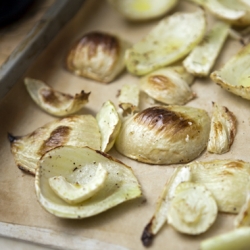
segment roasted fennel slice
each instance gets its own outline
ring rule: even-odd
[[[174,171],[172,175],[165,185],[159,198],[157,204],[155,211],[151,219],[144,229],[141,238],[141,240],[144,246],[148,246],[152,244],[153,239],[162,227],[167,221],[167,218],[171,202],[174,197],[175,192],[176,188],[180,183],[188,181],[191,181],[191,175],[190,168],[187,166],[183,167],[177,167]]]
[[[192,50],[192,51],[186,58],[183,62],[183,64],[187,71],[191,73],[196,76],[208,76],[218,56],[227,37],[229,32],[230,26],[224,22],[217,22],[205,36],[202,42]]]
[[[221,154],[225,153],[229,151],[231,146],[233,143],[236,133],[236,127],[237,125],[236,118],[232,112],[228,110],[225,106],[218,105],[217,103],[213,103],[213,111],[211,121],[211,127],[209,136],[209,140],[207,148],[208,151],[212,153]]]
[[[27,135],[23,136],[14,136],[9,133],[9,140],[11,144],[11,150],[15,160],[16,165],[21,169],[34,175],[36,170],[38,161],[44,153],[58,146],[64,145],[81,146],[88,146],[94,149],[99,150],[101,149],[101,136],[98,125],[96,120],[93,116],[89,115],[74,115],[69,117],[65,118],[58,119],[46,124]]]
[[[250,0],[241,0],[239,1],[250,7]]]
[[[239,227],[250,226],[250,190],[248,190],[248,191],[244,205],[241,208],[239,212],[235,218],[234,223],[235,227]]]
[[[242,26],[246,26],[250,24],[250,19],[249,12],[250,14],[249,6],[242,2],[244,0],[237,0],[239,1],[231,0],[190,0],[193,2],[198,4],[202,6],[209,11],[218,18],[227,22],[233,25]]]
[[[83,91],[82,90],[80,94],[76,94],[75,96],[57,91],[50,87],[45,83],[39,80],[29,78],[25,78],[24,82],[27,90],[34,102],[42,109],[46,111],[46,112],[55,116],[64,116],[69,115],[75,113],[81,109],[88,103],[88,98],[90,94]]]
[[[146,109],[126,119],[123,123],[115,144],[117,150],[123,155],[141,162],[153,164],[166,164],[183,163],[191,161],[200,155],[207,145],[210,128],[210,118],[205,110],[190,107],[173,105],[174,106],[157,106]]]
[[[240,250],[238,249],[244,250],[248,250],[250,245],[250,227],[241,227],[243,228],[236,229],[220,235],[204,240],[201,242],[200,247],[201,250]]]
[[[225,64],[222,68],[211,73],[210,78],[216,83],[224,89],[234,94],[246,99],[250,100],[250,77],[249,79],[250,71],[250,43],[244,47],[235,55],[228,61]]]
[[[177,61],[189,53],[203,38],[206,28],[206,21],[204,13],[201,9],[191,13],[176,13],[161,20],[155,28],[145,37],[126,51],[125,59],[127,68],[130,73],[137,75],[144,75],[161,67],[166,66]]]
[[[176,187],[174,197],[171,201],[169,210],[167,214],[167,219],[169,224],[173,226],[176,230],[182,233],[193,235],[197,235],[203,233],[209,229],[217,218],[218,210],[216,202],[211,192],[205,188],[205,186],[199,183],[189,182],[182,182]]]
[[[130,47],[129,43],[119,37],[112,34],[102,32],[91,32],[86,34],[73,45],[68,54],[66,62],[67,69],[71,72],[75,74],[83,77],[92,79],[104,83],[108,83],[115,79],[121,72],[125,68],[124,57],[126,49]]]
[[[138,85],[139,84],[124,84],[121,89],[119,93],[118,99],[119,103],[119,107],[120,107],[122,111],[122,115],[125,116],[130,115],[128,114],[133,114],[139,110],[139,109],[140,89]]]
[[[60,175],[51,177],[48,179],[49,183],[49,185],[54,192],[61,198],[68,203],[74,205],[82,202],[83,201],[88,199],[93,196],[104,187],[105,183],[108,173],[105,168],[104,169],[100,163],[99,162],[98,168],[97,168],[93,178],[92,177],[91,181],[81,185],[78,182],[74,183],[68,182],[65,177]]]
[[[180,66],[178,67],[165,67],[154,71],[148,74],[140,79],[140,84],[141,90],[154,99],[165,104],[173,104],[182,105],[193,99],[196,95],[191,90],[189,82],[185,81],[184,78],[178,69],[182,68]],[[186,70],[184,69],[181,71],[183,72]],[[186,71],[186,75],[188,74]]]
[[[108,0],[109,3],[120,13],[127,19],[137,21],[148,20],[161,16],[166,13],[170,11],[178,2],[178,0],[132,0],[134,1],[128,0]]]
[[[250,186],[250,163],[238,160],[213,160],[215,161],[203,162],[193,162],[187,165],[190,167],[192,174],[192,182],[200,183],[204,185],[208,190],[210,190],[217,203],[218,209],[221,212],[238,213],[245,202]]]
[[[86,147],[61,146],[53,149],[44,154],[42,158],[39,161],[35,179],[35,187],[38,200],[40,203],[47,211],[56,216],[64,218],[79,218],[77,219],[88,217],[98,214],[124,202],[141,196],[141,189],[137,179],[133,173],[132,169],[121,162],[102,152]],[[76,202],[72,205],[67,202],[52,189],[49,183],[49,180],[62,175],[69,184],[84,187],[93,185],[91,183],[96,182],[95,178],[98,178],[100,189],[97,190],[84,200]],[[97,173],[100,164],[107,173],[106,179],[102,177],[104,176]],[[69,197],[72,197],[77,190],[71,190]],[[63,198],[66,198],[63,193]]]
[[[118,113],[114,105],[111,101],[106,101],[103,105],[98,113],[97,112],[96,118],[100,129],[101,137],[101,151],[106,152],[108,152],[113,146],[115,142],[115,140],[120,130],[121,125],[121,121]]]

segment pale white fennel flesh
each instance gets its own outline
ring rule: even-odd
[[[229,151],[231,146],[233,143],[236,133],[236,129],[237,123],[235,115],[224,106],[222,106],[216,103],[213,103],[213,111],[211,121],[211,126],[208,143],[207,150],[212,153],[221,154],[225,153]]]
[[[211,73],[210,78],[216,83],[224,89],[234,94],[242,97],[242,98],[250,100],[250,77],[249,79],[250,71],[250,44],[245,46],[236,54],[228,61],[226,62],[222,68]]]
[[[250,7],[250,0],[241,0],[239,1],[245,4]]]
[[[141,162],[153,164],[170,164],[190,162],[201,154],[207,145],[210,128],[210,118],[205,110],[195,108],[186,106],[171,105],[167,106],[155,106],[144,110],[130,117],[123,122],[115,143],[116,149],[122,154],[130,158]]]
[[[248,191],[245,202],[241,208],[239,212],[235,218],[234,223],[235,227],[239,227],[250,226],[250,190],[248,190]]]
[[[213,195],[218,207],[219,212],[224,212],[237,214],[245,203],[247,194],[249,190],[250,186],[250,163],[239,160],[215,160],[211,161],[205,162],[200,162],[196,161],[188,164],[191,170],[192,176],[192,182],[203,184]]]
[[[102,152],[85,147],[62,146],[53,149],[42,156],[38,165],[39,166],[36,172],[35,183],[36,194],[39,202],[47,211],[56,216],[64,218],[83,218],[92,216],[98,214],[126,201],[139,197],[142,195],[141,187],[131,168],[121,162]],[[73,205],[69,204],[58,196],[51,188],[49,184],[49,179],[55,176],[62,176],[70,183],[77,183],[82,186],[89,185],[95,178],[99,163],[108,173],[104,185],[101,189],[89,198],[79,203]]]
[[[101,149],[101,136],[98,124],[95,118],[91,115],[73,115],[68,117],[64,118],[57,119],[48,123],[43,126],[38,128],[30,133],[24,136],[14,136],[9,133],[9,139],[11,146],[11,151],[14,157],[15,163],[20,169],[35,175],[38,161],[41,157],[45,153],[53,148],[64,145],[79,146],[88,146],[94,149],[99,150]]]
[[[45,83],[37,79],[25,78],[24,82],[27,90],[33,101],[42,109],[46,111],[46,112],[55,116],[66,116],[75,113],[84,107],[87,102],[88,104],[88,98],[90,93],[86,93],[83,91],[75,96],[57,91],[50,87]]]
[[[174,227],[178,231],[182,233],[193,235],[197,235],[203,233],[209,229],[217,218],[218,210],[216,202],[211,192],[205,188],[205,186],[199,183],[189,182],[182,182],[176,187],[174,197],[171,201],[168,213],[167,214],[167,219],[168,223]]]
[[[172,199],[174,198],[175,194],[176,187],[182,182],[191,181],[191,172],[189,167],[177,167],[174,171],[170,178],[165,185],[161,193],[157,203],[155,211],[151,219],[144,229],[142,235],[141,239],[144,246],[147,246],[151,244],[155,235],[157,234],[162,227],[167,221],[167,217]]]
[[[140,21],[143,20],[148,20],[161,16],[166,13],[170,11],[178,2],[178,0],[132,0],[134,1],[128,0],[108,0],[109,3],[126,18],[130,20]]]
[[[128,114],[133,114],[139,110],[140,93],[140,89],[138,85],[139,84],[125,84],[121,87],[118,98],[119,106],[120,107],[122,111],[122,115],[126,116]]]
[[[179,12],[167,17],[160,21],[156,27],[152,30],[140,41],[127,50],[125,56],[126,65],[129,72],[136,75],[144,75],[161,67],[174,63],[189,53],[203,38],[206,28],[206,20],[204,12],[200,9],[191,13]]]
[[[179,224],[183,233],[185,227],[187,233],[197,233],[197,230],[206,230],[204,225],[208,226],[213,223],[218,211],[233,213],[238,213],[242,206],[245,202],[247,194],[249,193],[250,163],[232,160],[214,160],[216,161],[204,162],[198,162],[198,161],[177,167],[173,174],[165,186],[159,198],[155,212],[151,219],[144,229],[141,239],[144,245],[147,246],[151,244],[154,237],[167,220],[168,223],[168,215],[173,201],[178,194],[177,187],[182,184],[184,188],[180,187],[180,193],[183,191],[179,199],[177,196],[177,203],[184,203],[185,206],[191,202],[191,204],[188,208],[178,211],[181,215],[183,211],[183,218],[179,222],[177,218],[169,218],[172,223]],[[211,205],[210,209],[200,204],[193,209],[192,208],[196,200],[199,204],[199,200],[206,203],[211,200],[207,203]],[[202,186],[199,194],[195,193],[196,186]],[[201,194],[204,191],[209,196],[204,200]],[[201,219],[204,211],[204,216],[208,216],[208,221]],[[195,189],[190,192],[190,198],[188,194],[190,187]],[[175,208],[180,208],[181,204],[175,204]],[[200,207],[197,213],[192,214],[198,207]],[[188,222],[188,228],[182,224]],[[194,228],[189,227],[193,223]],[[199,221],[202,224],[195,224]],[[209,212],[205,212],[207,208]],[[213,211],[215,213],[208,214]],[[186,182],[193,182],[190,184]]]
[[[250,227],[242,227],[226,233],[207,239],[202,241],[200,245],[200,249],[203,250],[248,250],[250,245]]]
[[[98,167],[92,180],[84,185],[80,185],[77,181],[77,183],[72,183],[68,182],[64,176],[55,176],[51,177],[48,179],[49,183],[49,185],[56,194],[65,201],[70,204],[77,204],[91,197],[104,187],[106,178],[107,178],[108,172],[104,169],[100,163],[99,163]]]
[[[118,113],[114,105],[111,101],[106,101],[102,106],[98,113],[97,112],[96,118],[100,129],[101,137],[101,151],[106,152],[108,152],[113,146],[115,142],[115,140],[120,130],[121,125],[121,121]]]
[[[228,35],[230,27],[230,25],[224,22],[217,22],[209,31],[205,36],[200,44],[196,46],[186,58],[183,62],[183,64],[187,71],[197,76],[208,76],[217,58]]]
[[[177,67],[165,67],[154,71],[148,74],[140,79],[140,86],[141,90],[148,94],[151,97],[157,101],[161,102],[165,104],[175,104],[182,105],[193,99],[196,95],[192,92],[191,88],[188,83],[183,79],[184,77],[180,74],[180,70],[179,70],[181,66]],[[184,69],[181,71],[183,72],[186,70]],[[186,75],[188,74],[186,71]]]
[[[198,4],[202,6],[208,10],[214,15],[222,20],[223,20],[233,25],[244,26],[245,26],[249,25],[250,21],[249,12],[249,6],[248,6],[240,0],[237,1],[233,0],[189,0],[191,1]]]
[[[184,68],[182,64],[177,63],[177,64],[169,66],[168,68],[171,68],[177,75],[178,73],[178,76],[190,86],[194,83],[194,81],[195,77],[191,74]]]

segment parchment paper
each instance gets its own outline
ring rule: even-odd
[[[72,43],[86,32],[95,30],[112,32],[132,42],[138,41],[157,24],[160,19],[141,23],[128,22],[105,1],[89,0],[70,23],[58,35],[30,68],[23,78],[19,81],[0,104],[0,154],[1,158],[0,165],[0,221],[30,227],[44,228],[57,231],[61,234],[79,236],[102,241],[125,247],[129,249],[144,249],[140,241],[143,229],[153,214],[157,199],[164,185],[176,166],[156,166],[139,163],[122,156],[113,149],[110,153],[128,165],[132,167],[142,187],[144,197],[120,205],[101,214],[87,219],[77,220],[60,219],[48,213],[41,207],[36,198],[34,186],[34,177],[23,172],[17,168],[10,152],[10,147],[7,137],[7,132],[17,135],[23,135],[29,133],[55,118],[40,110],[31,99],[25,89],[23,82],[25,76],[36,78],[44,81],[55,89],[73,94],[78,93],[82,90],[91,91],[89,104],[80,113],[89,113],[95,115],[105,101],[110,99],[117,105],[117,94],[122,85],[126,83],[138,83],[138,78],[124,71],[115,81],[107,85],[75,76],[65,70],[64,65],[65,56]],[[248,143],[250,139],[249,128],[250,124],[249,113],[250,102],[227,92],[208,79],[197,79],[192,87],[198,97],[186,105],[202,108],[211,113],[213,101],[225,106],[236,115],[238,124],[237,133],[234,143],[229,152],[223,155],[215,155],[205,152],[197,159],[205,161],[213,159],[240,159],[250,161]],[[220,214],[215,223],[206,233],[196,237],[186,236],[177,232],[169,226],[165,225],[155,239],[151,249],[173,249],[178,250],[187,249],[198,250],[200,241],[207,238],[233,229],[233,223],[234,215]],[[243,46],[238,41],[230,39],[226,43],[220,56],[214,68],[218,69]],[[174,11],[195,10],[195,6],[183,0]],[[65,246],[65,249],[70,249],[70,246]],[[36,241],[31,237],[30,241]]]

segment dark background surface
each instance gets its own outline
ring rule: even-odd
[[[1,0],[0,3],[0,26],[5,25],[17,20],[19,18],[23,15],[32,4],[35,0]]]

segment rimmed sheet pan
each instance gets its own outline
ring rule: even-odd
[[[45,113],[35,105],[24,88],[23,79],[26,76],[43,80],[57,90],[74,94],[84,90],[91,93],[89,103],[80,113],[87,113],[95,115],[105,101],[110,99],[117,105],[117,93],[124,83],[138,83],[138,78],[124,71],[115,81],[107,85],[75,76],[65,70],[64,64],[66,54],[73,42],[87,32],[96,30],[114,33],[132,42],[139,41],[159,20],[141,23],[128,22],[105,1],[89,0],[84,5],[70,22],[61,30],[57,36],[18,80],[14,86],[0,103],[0,116],[1,120],[0,129],[0,153],[1,157],[0,170],[0,223],[2,232],[9,225],[15,228],[9,233],[11,237],[24,238],[29,241],[43,243],[50,246],[67,249],[144,249],[140,241],[143,229],[153,214],[157,199],[164,185],[176,166],[163,166],[143,164],[121,156],[114,148],[110,153],[128,165],[132,167],[141,184],[143,192],[143,197],[120,205],[104,213],[87,219],[77,220],[60,219],[48,213],[41,207],[36,199],[34,184],[34,177],[23,172],[16,167],[10,151],[10,146],[7,137],[8,131],[15,135],[24,135],[56,118]],[[213,101],[225,106],[236,115],[238,127],[235,141],[230,151],[223,155],[213,155],[205,151],[198,159],[205,161],[215,159],[238,159],[249,161],[249,150],[247,142],[250,138],[248,131],[250,125],[249,106],[249,101],[243,99],[227,92],[212,82],[209,78],[203,79],[197,78],[192,88],[198,97],[186,105],[202,108],[211,114]],[[206,233],[195,237],[186,236],[178,233],[169,226],[163,226],[150,249],[173,249],[178,250],[187,249],[198,250],[200,241],[207,238],[233,229],[233,223],[234,215],[220,214],[215,223]],[[243,46],[238,40],[229,39],[224,46],[223,50],[214,68],[219,68]],[[194,11],[195,6],[185,1],[181,1],[174,11]],[[53,241],[51,235],[57,235]],[[20,230],[25,233],[20,235]]]

